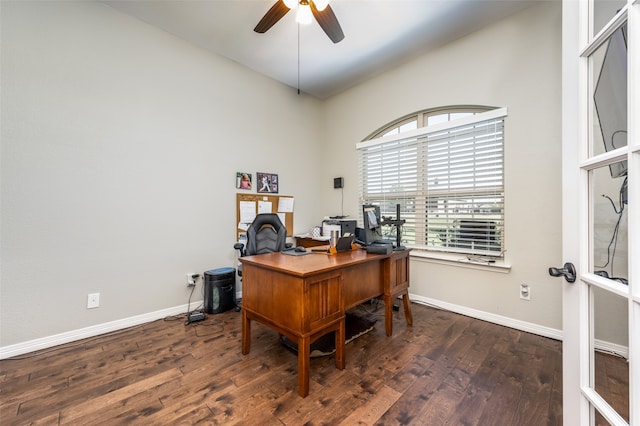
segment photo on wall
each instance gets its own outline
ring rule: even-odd
[[[241,172],[237,172],[236,175],[236,188],[241,189],[251,190],[252,188],[252,175],[251,173]]]
[[[276,174],[257,172],[257,193],[278,193],[278,175]]]

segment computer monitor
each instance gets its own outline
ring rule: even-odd
[[[381,219],[380,208],[378,205],[366,204],[363,207],[363,243],[366,245],[370,245],[377,241],[382,240],[381,227]]]

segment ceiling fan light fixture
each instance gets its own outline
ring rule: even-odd
[[[306,4],[300,3],[299,8],[298,6],[296,17],[296,21],[300,24],[306,25],[311,23],[313,18],[313,16],[309,4]]]
[[[291,9],[295,9],[298,5],[298,0],[283,0],[283,2],[287,8]]]
[[[257,24],[253,31],[260,33],[264,33],[267,31],[290,11],[293,7],[297,8],[295,20],[299,24],[308,24],[312,22],[314,18],[325,33],[333,43],[338,43],[344,39],[344,34],[336,16],[329,4],[329,0],[296,0],[277,0]],[[318,5],[324,6],[323,10],[319,10]]]
[[[317,10],[319,11],[323,11],[328,6],[329,2],[329,0],[312,0]]]

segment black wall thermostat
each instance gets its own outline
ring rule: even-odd
[[[343,188],[343,177],[336,177],[338,178],[334,178],[334,188]]]

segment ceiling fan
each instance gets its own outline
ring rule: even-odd
[[[290,9],[297,8],[297,12],[296,21],[300,23],[310,23],[312,15],[333,43],[337,43],[344,39],[344,35],[340,25],[332,9],[329,4],[329,0],[278,0],[267,12],[253,30],[259,33],[264,33],[268,30],[284,16]]]

